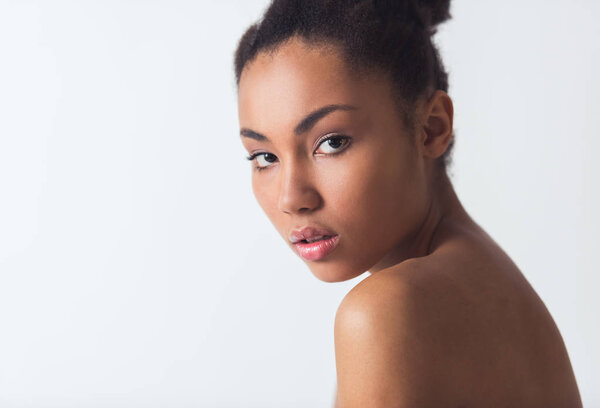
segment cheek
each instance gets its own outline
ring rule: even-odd
[[[272,210],[275,197],[273,193],[274,190],[269,188],[266,182],[261,179],[260,175],[252,174],[252,187],[253,193],[259,205],[263,210],[269,217]]]
[[[407,160],[392,152],[372,151],[359,154],[340,164],[339,168],[330,182],[330,188],[331,198],[335,199],[339,206],[347,206],[349,216],[366,216],[365,212],[377,214],[374,210],[397,206],[399,201],[403,201],[405,196],[410,198],[412,186],[409,166],[405,164]]]
[[[377,157],[377,160],[365,159],[354,160],[354,164],[339,172],[339,177],[331,191],[330,200],[335,200],[332,206],[339,210],[340,224],[345,226],[347,235],[353,238],[349,241],[366,254],[370,251],[373,256],[379,256],[379,251],[406,235],[414,228],[413,224],[419,219],[418,213],[422,200],[419,177],[409,162],[409,158],[390,151],[369,157]]]
[[[278,190],[275,185],[275,179],[270,179],[269,173],[265,176],[261,175],[253,174],[252,179],[252,187],[253,193],[259,205],[275,227],[279,230],[281,222],[279,221],[283,214],[278,207]]]

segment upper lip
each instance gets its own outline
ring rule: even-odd
[[[293,230],[289,236],[289,240],[294,244],[300,241],[305,239],[309,239],[321,236],[333,236],[338,235],[333,232],[324,228],[320,227],[307,226],[300,229]]]

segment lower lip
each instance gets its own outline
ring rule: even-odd
[[[323,258],[330,253],[337,247],[339,240],[339,234],[325,240],[317,241],[313,243],[307,243],[299,242],[295,244],[296,249],[300,256],[306,260],[313,261],[319,260]]]

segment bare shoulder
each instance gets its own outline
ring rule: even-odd
[[[341,303],[336,314],[334,331],[338,388],[336,407],[342,408],[359,407],[373,407],[438,406],[456,402],[452,388],[446,379],[452,375],[446,356],[453,333],[453,323],[447,319],[448,314],[443,305],[448,302],[441,299],[440,289],[418,276],[419,265],[406,265],[399,269],[382,271],[363,280],[348,293]]]
[[[502,254],[490,254],[477,250],[465,256],[466,248],[456,248],[436,257],[406,261],[389,270],[384,270],[366,278],[349,292],[339,306],[335,321],[336,366],[338,378],[337,408],[363,407],[450,406],[486,405],[493,401],[498,406],[580,406],[579,397],[568,357],[558,330],[542,302],[510,261],[504,262]]]

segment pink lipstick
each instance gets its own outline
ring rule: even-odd
[[[314,261],[322,259],[334,250],[337,246],[339,242],[339,235],[326,229],[315,227],[305,227],[301,229],[293,231],[290,235],[290,240],[294,245],[297,252],[300,256],[306,260]]]

